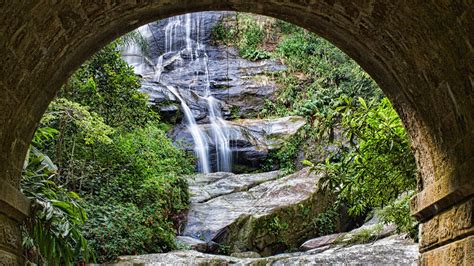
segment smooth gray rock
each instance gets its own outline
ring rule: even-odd
[[[206,174],[197,174],[188,178],[189,186],[191,197],[190,201],[193,203],[203,203],[211,199],[221,196],[237,192],[249,190],[251,188],[265,182],[277,179],[281,175],[281,171],[272,171],[274,172],[269,172],[253,174],[244,174],[238,175],[231,173],[221,172]]]
[[[381,239],[396,234],[396,224],[383,224],[378,216],[375,214],[372,218],[360,227],[352,230],[349,232],[340,233],[323,236],[311,239],[306,241],[300,246],[300,250],[305,251],[312,251],[318,254],[320,250],[314,250],[330,245],[347,245],[363,241],[372,242],[376,240]]]
[[[374,215],[370,220],[365,223],[360,227],[353,230],[345,234],[341,241],[343,243],[349,243],[357,241],[358,236],[362,235],[370,239],[381,239],[391,235],[395,234],[397,229],[396,225],[391,223],[389,224],[384,224],[380,221],[380,217]]]
[[[248,252],[239,252],[233,253],[230,255],[231,257],[242,258],[258,258],[262,257],[258,253],[250,251],[246,251]]]
[[[330,245],[334,243],[336,239],[340,238],[342,236],[346,234],[344,233],[335,233],[337,234],[333,234],[319,237],[305,241],[300,247],[300,250],[305,251],[311,250],[322,247]]]
[[[417,265],[419,257],[418,245],[400,235],[394,235],[372,243],[349,246],[335,246],[325,250],[317,254],[312,254],[309,252],[290,253],[261,258],[239,258],[228,256],[205,254],[195,251],[181,251],[159,254],[154,254],[138,256],[128,256],[120,257],[119,261],[116,265],[134,265],[138,264],[147,265],[329,265]]]
[[[286,249],[290,247],[298,247],[299,241],[313,237],[316,230],[307,230],[307,222],[325,210],[332,202],[330,197],[320,191],[317,186],[320,176],[304,169],[291,175],[277,179],[277,172],[259,174],[252,182],[252,175],[213,174],[209,175],[198,175],[190,186],[192,196],[186,224],[183,235],[228,246],[231,252],[255,251],[263,255],[269,255]],[[247,189],[253,184],[263,181],[268,180]],[[298,219],[293,219],[292,215],[299,215]],[[200,178],[205,178],[202,182]]]
[[[208,251],[208,246],[207,242],[197,239],[191,237],[183,236],[177,236],[175,240],[175,241],[178,245],[179,246],[184,246],[184,248],[188,248],[194,250],[202,252],[204,252]]]

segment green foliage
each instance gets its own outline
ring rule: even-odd
[[[285,142],[280,149],[274,151],[270,151],[267,159],[263,168],[265,172],[266,171],[270,171],[275,165],[285,173],[283,174],[288,174],[295,171],[295,163],[297,155],[299,151],[299,147],[302,140],[299,135],[295,135]]]
[[[211,39],[217,44],[221,43],[225,44],[229,44],[236,34],[236,33],[235,29],[231,28],[230,25],[227,25],[228,21],[226,20],[222,20],[212,28],[211,33]]]
[[[193,162],[184,152],[175,148],[164,132],[154,125],[150,124],[145,127],[117,136],[114,140],[115,145],[99,147],[96,151],[96,161],[102,170],[100,175],[83,185],[81,190],[89,204],[90,218],[84,230],[87,237],[96,251],[98,261],[109,261],[119,255],[128,254],[140,254],[169,251],[174,248],[175,225],[182,212],[187,208],[189,198],[186,181],[181,175],[192,173],[194,169]]]
[[[350,214],[357,216],[365,214],[374,207],[383,206],[391,202],[404,192],[413,189],[415,185],[415,164],[406,133],[399,118],[387,99],[383,95],[373,80],[352,60],[345,54],[327,41],[297,26],[278,20],[270,27],[260,27],[261,33],[256,28],[258,18],[243,14],[237,24],[240,31],[246,27],[250,30],[247,36],[251,47],[261,47],[270,34],[273,39],[280,39],[275,50],[269,52],[272,58],[278,59],[287,66],[286,70],[268,75],[280,85],[275,98],[267,100],[261,115],[268,117],[277,116],[298,115],[306,118],[307,123],[300,132],[300,136],[286,143],[280,151],[273,152],[268,158],[266,169],[271,169],[275,164],[290,171],[295,170],[296,154],[302,149],[306,160],[305,165],[324,171],[327,177],[323,179],[323,185],[326,189],[338,192],[338,203],[348,204]],[[223,36],[231,43],[240,48],[245,34],[236,36]],[[331,152],[325,151],[313,152],[318,144],[337,146]],[[335,137],[336,132],[342,131],[342,136]],[[316,217],[321,221],[328,217]],[[403,210],[407,217],[409,211]]]
[[[304,31],[304,29],[295,25],[296,24],[289,23],[285,21],[281,20],[276,20],[275,23],[276,25],[274,26],[280,30],[283,35],[288,35],[293,33],[302,32]]]
[[[374,100],[367,104],[361,97],[357,103],[350,98],[343,98],[345,104],[337,109],[341,117],[341,122],[344,128],[344,135],[349,143],[338,153],[327,159],[325,163],[316,166],[326,173],[325,177],[322,181],[322,186],[331,191],[339,191],[339,201],[350,203],[349,214],[360,215],[377,206],[383,206],[394,200],[403,192],[414,189],[416,184],[416,166],[407,136],[402,124],[387,98],[379,102]]]
[[[118,46],[124,44],[122,40],[105,47],[80,68],[63,88],[59,97],[50,106],[35,136],[34,143],[39,149],[32,149],[31,156],[37,156],[42,153],[51,154],[51,159],[42,155],[34,161],[42,172],[46,166],[54,170],[54,174],[27,171],[24,180],[24,193],[37,200],[39,206],[25,228],[34,230],[24,242],[34,260],[42,263],[49,260],[53,264],[68,264],[89,259],[93,249],[99,262],[110,261],[119,255],[169,251],[175,247],[174,237],[178,223],[187,207],[189,198],[186,180],[181,176],[193,173],[194,167],[193,158],[175,147],[165,133],[166,126],[157,122],[158,117],[147,104],[147,97],[139,91],[139,81],[131,69],[120,57]],[[49,241],[47,245],[40,245],[41,241]],[[90,219],[85,221],[86,210]],[[87,241],[91,248],[86,248]]]
[[[90,180],[89,184],[83,186],[82,191],[94,191],[99,201],[103,200],[125,202],[132,202],[140,206],[144,206],[158,201],[161,204],[169,206],[173,205],[178,209],[182,209],[182,206],[175,205],[187,201],[185,192],[181,190],[186,183],[178,176],[192,173],[194,169],[192,160],[183,150],[178,150],[166,136],[156,125],[150,124],[145,127],[136,129],[134,131],[117,136],[114,140],[115,145],[100,147],[96,150],[96,161],[108,169],[102,175],[102,179]],[[98,192],[96,188],[106,181],[107,187],[102,189]]]
[[[113,42],[102,49],[76,71],[61,91],[60,96],[90,108],[89,110],[97,113],[104,118],[106,124],[115,128],[127,129],[145,125],[149,121],[156,120],[157,116],[147,104],[147,96],[139,91],[140,85],[138,77],[134,74],[133,69],[122,60],[119,49],[120,42]]]
[[[57,168],[47,156],[32,146],[23,171],[23,177],[21,183],[21,190],[32,202],[31,214],[24,222],[22,228],[24,249],[27,260],[33,263],[52,265],[72,265],[80,260],[87,262],[94,259],[94,255],[82,233],[81,228],[88,219],[80,198],[76,193],[68,191],[62,187],[57,185],[58,181]],[[34,139],[36,143],[40,143],[42,138],[51,138],[54,131],[50,129],[44,129],[37,132]]]
[[[118,39],[116,41],[119,46],[121,46],[128,47],[132,45],[136,45],[140,48],[143,55],[150,55],[150,48],[147,39],[143,37],[143,36],[138,29],[136,29],[122,36]]]
[[[289,224],[285,222],[280,221],[279,217],[277,216],[276,216],[270,221],[269,226],[270,232],[274,233],[276,236],[280,231],[284,230],[286,230],[289,228]]]
[[[98,262],[113,261],[118,255],[133,254],[141,254],[165,252],[175,248],[174,238],[175,232],[172,222],[162,213],[162,209],[156,206],[148,206],[141,208],[132,203],[117,203],[113,205],[102,205],[92,204],[87,207],[88,212],[92,218],[86,224],[84,228],[85,235],[89,240],[90,245],[96,250]]]
[[[224,255],[230,255],[231,253],[231,247],[228,245],[222,244],[218,244],[217,250],[217,254]]]
[[[375,241],[378,233],[382,230],[383,226],[381,224],[377,224],[374,228],[363,229],[357,232],[350,237],[344,244],[348,245],[359,244],[369,243]]]
[[[321,213],[316,217],[314,218],[312,222],[314,227],[317,231],[319,236],[326,235],[327,235],[335,233],[336,229],[336,221],[338,217],[339,214],[337,206],[334,206]]]
[[[59,169],[59,176],[63,186],[67,186],[68,189],[74,190],[82,185],[80,183],[86,178],[92,164],[88,158],[93,152],[94,146],[103,145],[110,145],[112,142],[112,135],[117,131],[104,123],[104,119],[97,113],[88,111],[90,108],[64,98],[56,98],[50,105],[47,111],[41,120],[41,124],[36,133],[34,141],[35,145],[41,149],[46,153],[51,154],[51,157]],[[36,140],[38,133],[43,136],[42,140]]]
[[[285,245],[287,247],[292,246],[288,244],[283,235],[289,230],[290,226],[284,219],[280,219],[278,216],[274,216],[269,222],[268,227],[268,232],[277,238],[278,243]]]
[[[115,130],[103,122],[103,118],[96,113],[87,111],[89,108],[63,98],[56,98],[50,105],[47,112],[43,117],[41,123],[44,125],[54,126],[61,129],[61,133],[65,131],[75,131],[85,143],[87,145],[97,142],[108,144],[113,143],[109,136],[115,132]],[[45,130],[43,128],[39,130]],[[68,126],[69,128],[64,128]]]
[[[276,101],[268,101],[266,106],[267,114],[279,116],[291,114],[305,117],[310,125],[304,128],[305,137],[317,139],[326,143],[334,142],[334,127],[342,129],[343,137],[339,141],[339,148],[322,163],[314,162],[318,168],[326,173],[326,177],[322,182],[329,191],[338,191],[338,202],[348,204],[350,214],[357,216],[365,213],[377,206],[382,206],[394,200],[400,194],[415,187],[415,163],[405,131],[398,116],[386,98],[382,99],[381,91],[369,76],[350,58],[328,42],[310,33],[283,22],[278,22],[282,32],[286,34],[278,45],[276,55],[288,66],[287,70],[275,76],[282,86],[278,93]],[[312,154],[308,150],[305,155]],[[307,165],[314,164],[308,161]],[[352,101],[356,97],[358,101]]]
[[[361,68],[345,54],[325,40],[311,33],[300,30],[284,37],[278,45],[275,55],[282,60],[289,68],[275,76],[277,81],[282,85],[277,94],[276,101],[267,102],[268,115],[275,115],[279,116],[291,114],[307,117],[310,122],[330,116],[338,104],[337,99],[342,96],[372,98],[381,98],[381,93],[377,86]]]
[[[387,223],[394,223],[397,227],[397,233],[408,233],[412,239],[418,239],[418,227],[419,223],[414,217],[410,215],[410,200],[414,194],[414,191],[410,191],[406,193],[377,212],[381,218],[382,222]]]
[[[225,18],[212,29],[211,35],[213,40],[218,43],[223,43],[228,45],[233,44],[238,48],[241,56],[247,59],[255,61],[270,58],[271,53],[261,48],[261,46],[265,38],[265,32],[262,25],[261,25],[248,14],[237,13],[234,21],[229,20],[229,18]]]

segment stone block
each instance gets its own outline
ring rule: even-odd
[[[461,237],[474,233],[474,220],[473,216],[474,208],[474,198],[454,206],[448,210],[436,216],[421,225],[421,231],[420,250],[425,251],[438,246],[443,245]]]
[[[473,265],[474,261],[473,259],[474,249],[474,236],[470,236],[465,238],[430,251],[426,252],[421,255],[420,265],[424,266],[435,265]]]
[[[450,175],[446,176],[435,182],[428,185],[412,199],[411,206],[411,213],[422,221],[426,221],[438,213],[443,211],[458,202],[462,201],[474,193],[474,180],[469,173],[460,173],[462,170],[462,164],[455,169],[457,170]],[[472,166],[466,166],[469,168]]]
[[[19,226],[15,221],[0,213],[0,249],[3,249],[12,253],[16,253],[17,256],[22,254],[18,252],[21,247],[21,234]],[[2,265],[1,260],[0,261],[0,265]]]
[[[23,264],[19,257],[11,253],[4,251],[0,250],[0,265],[3,266],[18,266],[23,265]]]

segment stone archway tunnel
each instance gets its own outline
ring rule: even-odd
[[[21,1],[0,1],[0,213],[0,265],[21,265],[21,244],[19,222],[28,215],[29,203],[19,190],[22,165],[37,124],[55,94],[73,71],[91,55],[113,39],[143,24],[166,17],[190,12],[210,10],[232,10],[256,13],[279,18],[306,28],[331,41],[359,63],[376,81],[393,103],[408,130],[415,152],[420,176],[418,193],[412,201],[412,211],[422,222],[420,249],[422,253],[421,264],[471,264],[474,260],[474,52],[474,4],[471,0],[445,1],[304,0],[187,0],[61,1],[47,0]]]

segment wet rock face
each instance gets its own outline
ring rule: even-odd
[[[220,100],[224,113],[227,117],[250,118],[256,117],[263,107],[265,100],[271,98],[276,89],[276,85],[263,74],[286,69],[283,65],[273,60],[251,61],[241,58],[235,48],[214,45],[212,41],[212,29],[224,16],[233,16],[235,12],[201,12],[188,15],[193,25],[188,37],[184,26],[175,25],[172,18],[165,19],[145,25],[142,31],[149,47],[149,52],[146,58],[137,53],[129,52],[124,53],[124,58],[138,57],[142,58],[133,58],[141,65],[135,70],[143,76],[143,91],[150,95],[150,102],[162,108],[162,101],[177,101],[173,97],[162,93],[164,87],[157,83],[153,84],[148,82],[157,77],[149,73],[154,73],[160,56],[162,56],[162,68],[160,81],[177,88],[192,110],[197,115],[196,120],[204,119],[207,113],[205,101],[198,101],[193,104],[197,95],[205,90],[207,75],[206,71],[202,66],[203,60],[207,61],[211,93],[216,99]],[[185,49],[187,36],[194,46],[199,42],[200,49],[192,53]],[[185,18],[180,24],[187,23]],[[189,93],[190,88],[196,93]]]
[[[259,169],[270,151],[276,150],[280,149],[284,142],[296,134],[300,128],[306,124],[305,118],[296,116],[291,116],[275,119],[244,119],[228,121],[226,130],[229,131],[230,146],[232,150],[233,164],[233,172],[240,173],[239,169],[254,170]],[[174,128],[170,136],[182,147],[192,151],[193,143],[192,135],[183,124]],[[199,126],[208,136],[212,135],[212,130],[209,124],[200,124]],[[208,139],[211,146],[211,152],[215,146],[212,138]],[[211,161],[215,160],[215,153],[211,153]]]
[[[185,46],[186,30],[177,26],[172,23],[175,17],[172,17],[164,19],[151,23],[147,24],[148,29],[152,32],[152,36],[146,36],[150,39],[150,57],[157,58],[162,54],[174,49]],[[203,12],[188,14],[189,18],[193,20],[193,17],[200,16],[199,25],[195,25],[199,30],[190,32],[190,39],[194,41],[198,39],[202,44],[209,45],[212,43],[211,34],[213,28],[220,19],[224,16],[234,16],[236,12],[217,12],[210,11],[206,12]],[[168,43],[166,43],[166,35],[172,33],[174,35],[168,38]]]
[[[211,129],[212,120],[211,109],[227,121],[242,118],[256,118],[265,105],[265,101],[272,98],[277,86],[264,74],[281,70],[286,68],[281,64],[272,60],[251,61],[241,58],[235,48],[214,45],[211,38],[212,29],[223,17],[235,15],[233,12],[202,12],[166,19],[140,27],[140,33],[146,40],[149,46],[147,55],[136,45],[124,48],[123,57],[130,64],[134,66],[135,72],[142,77],[142,91],[149,95],[149,101],[159,113],[162,121],[176,125],[171,135],[176,142],[183,142],[186,149],[193,150],[196,141],[187,130],[180,100],[170,91],[168,86],[173,87],[190,109],[194,119],[206,133],[209,145],[206,150],[213,151],[208,154],[212,169],[223,169],[217,167],[220,156],[215,151],[221,151],[222,141],[216,146],[214,133]],[[243,126],[229,123],[230,134],[235,137],[230,137],[229,144],[236,149],[232,151],[236,172],[249,172],[257,169],[266,158],[269,148],[261,143],[257,143]],[[217,111],[211,107],[208,100],[211,95],[215,100]]]
[[[320,191],[317,186],[320,176],[303,169],[296,173],[279,179],[279,171],[260,174],[237,175],[226,173],[216,173],[205,175],[198,175],[190,180],[191,203],[185,228],[182,235],[202,240],[209,243],[214,242],[227,247],[229,252],[236,252],[253,251],[265,256],[281,252],[291,247],[298,247],[302,239],[307,239],[315,235],[316,230],[308,230],[308,221],[324,211],[331,203],[331,197]]]
[[[226,119],[245,118],[256,118],[263,108],[267,99],[271,99],[276,89],[276,84],[263,74],[263,73],[282,70],[283,66],[271,60],[266,60],[254,62],[238,57],[238,52],[233,48],[226,49],[222,46],[207,46],[210,89],[212,95],[220,101],[221,108]],[[203,93],[205,84],[195,81],[206,79],[200,65],[184,57],[182,52],[179,56],[171,57],[172,62],[166,62],[161,75],[161,81],[176,87],[196,115],[197,123],[203,123],[207,121],[199,121],[205,118],[208,112],[206,102],[199,98],[199,94]],[[159,84],[145,83],[143,90],[150,95],[150,102],[161,109],[163,101],[177,102],[177,100],[162,93],[163,87]],[[189,90],[192,86],[194,92]]]

